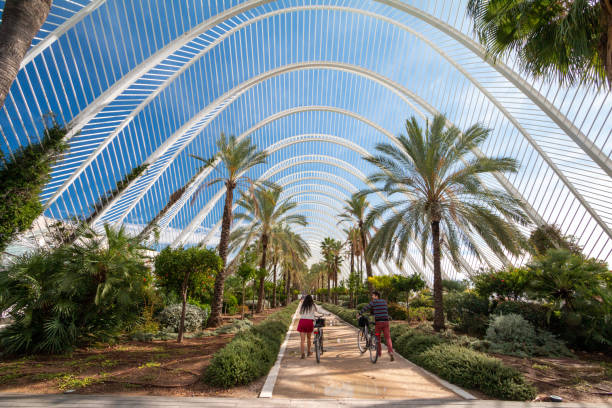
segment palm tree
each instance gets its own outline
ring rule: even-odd
[[[343,229],[347,236],[346,242],[345,242],[348,246],[348,251],[347,255],[350,259],[350,269],[349,282],[353,283],[353,279],[354,281],[356,276],[354,262],[357,255],[357,249],[360,241],[360,237],[359,228],[354,228]],[[353,292],[351,292],[350,306],[353,307]]]
[[[557,77],[561,83],[573,84],[584,81],[598,85],[607,81],[612,86],[612,0],[583,0],[561,1],[523,0],[469,0],[468,5],[468,14],[474,18],[474,29],[489,55],[495,58],[512,53],[516,54],[520,67],[524,72],[543,79]]]
[[[311,256],[311,251],[309,246],[303,237],[293,231],[288,226],[283,225],[273,239],[278,243],[280,252],[279,256],[282,256],[288,262],[284,263],[297,272],[302,272],[304,268],[307,258]],[[272,301],[276,302],[276,264],[274,264],[274,300]],[[301,277],[301,274],[294,274],[295,277]]]
[[[23,59],[30,47],[32,41],[42,25],[46,20],[51,7],[52,0],[7,0],[4,5],[0,27],[0,108],[2,107],[10,89],[12,83],[16,77]]]
[[[303,215],[297,214],[288,214],[288,212],[296,207],[297,203],[288,201],[288,199],[281,201],[280,196],[282,189],[278,187],[266,188],[268,187],[259,187],[253,191],[252,195],[248,195],[243,192],[237,204],[245,211],[236,215],[236,219],[243,219],[249,224],[245,227],[241,227],[232,233],[232,241],[241,242],[248,242],[253,238],[259,239],[261,247],[261,258],[260,269],[266,269],[267,254],[270,237],[275,228],[280,225],[288,226],[295,225],[307,225],[306,219]],[[263,276],[260,280],[259,291],[259,297],[257,307],[257,312],[261,312],[263,307],[264,283],[265,279]]]
[[[232,221],[232,210],[234,190],[242,184],[248,187],[253,185],[253,181],[244,175],[246,171],[255,166],[266,162],[267,153],[259,150],[248,138],[239,142],[234,135],[227,137],[222,133],[217,141],[217,153],[211,158],[207,160],[197,156],[191,156],[206,163],[206,167],[214,166],[220,161],[226,169],[225,173],[207,183],[201,185],[194,195],[194,200],[204,187],[219,183],[224,183],[226,193],[218,251],[223,263],[223,269],[217,276],[215,280],[213,300],[211,307],[211,312],[208,322],[209,327],[217,326],[222,322],[220,317],[222,310],[225,278],[227,274],[227,260],[230,232]]]
[[[363,249],[365,255],[367,248],[366,234],[372,226],[371,219],[366,216],[366,211],[369,206],[365,196],[355,193],[350,199],[346,200],[346,204],[343,209],[345,211],[339,215],[340,222],[347,221],[353,224],[358,228],[361,240],[361,246]],[[373,276],[371,262],[366,255],[365,257],[366,274],[368,279],[369,278]],[[369,293],[371,293],[373,289],[369,280],[367,281]]]
[[[340,256],[343,244],[339,241],[329,237],[326,237],[321,244],[321,249],[328,271],[328,276],[331,277],[334,283],[334,291],[333,300],[336,305],[337,303],[337,295],[336,291],[338,280],[338,273],[342,258]],[[328,281],[328,296],[330,296],[330,291],[329,278]]]
[[[396,258],[401,261],[406,257],[409,244],[415,236],[421,238],[421,248],[424,265],[428,242],[431,236],[434,268],[434,304],[435,308],[434,327],[438,331],[444,328],[441,269],[441,246],[445,246],[449,251],[455,267],[459,268],[459,242],[463,243],[480,258],[479,249],[471,244],[466,231],[477,232],[494,253],[501,255],[506,250],[514,255],[519,255],[526,246],[526,241],[514,222],[524,225],[530,223],[521,208],[521,202],[505,192],[487,189],[478,176],[495,172],[516,172],[519,166],[514,159],[505,157],[491,158],[477,156],[467,159],[467,155],[486,140],[491,131],[475,124],[462,133],[455,127],[445,129],[446,118],[438,114],[423,130],[414,117],[406,121],[407,135],[398,136],[399,146],[383,143],[376,146],[378,154],[364,158],[381,170],[369,176],[369,181],[378,186],[362,193],[384,192],[390,201],[377,206],[373,210],[370,219],[382,218],[388,211],[393,211],[373,237],[368,248],[368,256],[373,260]]]

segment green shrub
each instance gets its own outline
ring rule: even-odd
[[[548,328],[548,317],[551,311],[549,306],[532,302],[518,301],[513,301],[509,300],[497,304],[494,310],[494,314],[499,315],[516,314],[520,315],[536,327],[544,329]]]
[[[404,307],[403,307],[396,303],[389,303],[388,306],[388,312],[390,317],[394,320],[407,320],[408,318],[408,310]]]
[[[394,348],[403,356],[411,360],[412,360],[418,355],[434,346],[445,342],[442,338],[436,335],[421,333],[417,331],[408,331],[393,342]]]
[[[489,309],[489,301],[485,298],[480,297],[472,292],[452,292],[444,295],[444,309],[446,313],[448,321],[454,323],[456,330],[472,335],[484,335],[488,323]]]
[[[433,321],[434,313],[434,308],[430,307],[412,307],[407,309],[408,315],[408,320],[413,321],[423,322],[428,321]]]
[[[356,310],[359,311],[360,311],[370,303],[368,302],[364,302],[366,303],[361,303],[357,305]]]
[[[115,231],[106,226],[106,237],[99,236],[89,229],[83,233],[84,241],[51,250],[39,251],[21,257],[0,271],[0,310],[8,311],[14,323],[0,332],[0,350],[7,354],[42,353],[64,353],[78,346],[98,341],[107,342],[116,338],[122,331],[132,329],[141,316],[142,303],[151,282],[150,273],[144,262],[141,246],[122,229]]]
[[[507,315],[493,316],[486,333],[486,340],[490,343],[489,347],[489,351],[503,354],[519,356],[519,357],[542,356],[552,357],[555,356],[567,356],[572,355],[562,342],[553,336],[550,332],[543,330],[536,330],[531,323],[524,319],[521,315],[513,314]]]
[[[507,400],[525,401],[535,399],[536,391],[534,387],[528,384],[520,372],[513,368],[505,366],[500,360],[467,348],[450,344],[439,344],[417,355],[414,359],[416,363],[438,375],[442,378],[460,386],[479,390],[491,397]]]
[[[214,386],[226,388],[234,386],[247,384],[267,373],[274,363],[282,342],[285,336],[298,303],[294,302],[286,308],[271,315],[261,323],[236,335],[229,344],[215,354],[204,376],[204,380]]]
[[[162,326],[169,331],[176,333],[178,332],[182,310],[182,304],[179,303],[168,306],[161,311],[158,318]],[[205,313],[205,311],[198,307],[191,304],[187,304],[186,309],[184,326],[186,332],[192,332],[202,328],[204,323],[208,317]]]
[[[427,307],[433,307],[433,300],[431,292],[429,289],[425,289],[420,291],[416,297],[410,300],[409,306],[412,308]]]

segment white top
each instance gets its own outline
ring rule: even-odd
[[[315,320],[315,313],[323,313],[317,308],[316,304],[313,304],[313,308],[312,308],[305,313],[300,313],[300,319],[306,319]]]

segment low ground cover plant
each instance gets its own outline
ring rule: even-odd
[[[248,330],[243,331],[234,337],[232,341],[214,355],[213,359],[204,376],[204,381],[211,385],[226,388],[238,385],[245,385],[268,373],[275,361],[282,342],[291,322],[292,316],[299,304],[295,302],[282,310],[271,315],[267,319]]]

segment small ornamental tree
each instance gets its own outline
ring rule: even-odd
[[[411,292],[419,291],[425,288],[426,284],[424,280],[416,272],[408,277],[400,275],[394,275],[392,278],[392,286],[395,292],[404,293],[406,298],[406,304],[408,305]]]
[[[509,267],[499,271],[494,271],[473,276],[471,279],[474,284],[475,291],[480,297],[487,298],[494,296],[500,299],[507,299],[517,300],[524,296],[525,292],[528,288],[529,282],[532,278],[532,274],[524,267]]]
[[[187,249],[180,248],[174,249],[167,247],[155,258],[155,272],[158,286],[169,292],[179,293],[182,300],[182,309],[177,342],[182,342],[187,299],[189,294],[195,298],[200,297],[211,290],[215,277],[222,267],[221,258],[212,250],[194,247]]]

